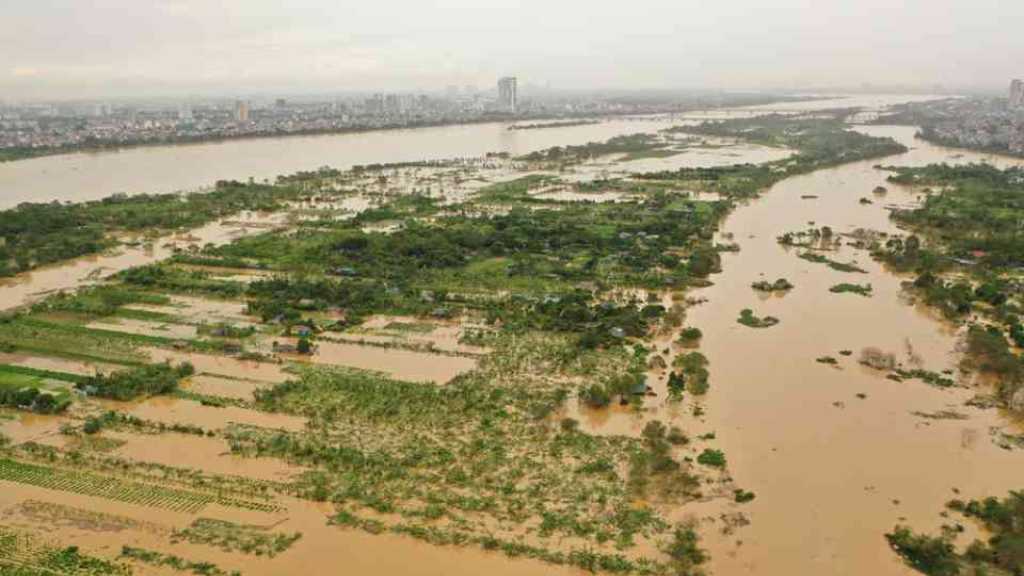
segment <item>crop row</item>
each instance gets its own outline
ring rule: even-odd
[[[189,513],[197,513],[209,504],[214,503],[232,507],[268,512],[276,509],[273,505],[155,485],[122,480],[117,478],[80,471],[72,471],[26,463],[8,459],[0,459],[0,479],[49,489],[69,492],[140,505]]]

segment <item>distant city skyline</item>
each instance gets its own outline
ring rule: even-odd
[[[933,0],[835,2],[726,0],[710,3],[693,0],[647,0],[626,10],[617,5],[569,0],[554,3],[531,0],[433,0],[418,2],[384,0],[355,8],[326,0],[298,0],[285,4],[263,0],[104,0],[95,4],[72,0],[49,0],[45,2],[8,2],[0,11],[6,26],[0,42],[0,100],[59,99],[316,93],[346,91],[444,90],[448,85],[485,87],[511,72],[542,86],[550,82],[562,89],[686,89],[753,90],[846,89],[863,85],[987,90],[1005,93],[1006,79],[1019,76],[1024,53],[1018,26],[1024,19],[1024,2]]]

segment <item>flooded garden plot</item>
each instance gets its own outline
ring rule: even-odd
[[[244,381],[248,380],[260,382],[276,383],[285,381],[289,376],[281,364],[265,361],[241,359],[227,356],[183,351],[161,348],[143,348],[142,352],[146,354],[152,362],[189,362],[194,366],[198,374],[203,375],[219,376]]]
[[[99,405],[106,409],[113,410],[151,422],[162,423],[167,426],[178,424],[194,427],[208,431],[220,431],[233,424],[241,424],[274,430],[299,431],[304,430],[306,422],[304,418],[281,414],[274,414],[232,406],[219,406],[205,405],[195,400],[169,397],[155,397],[129,403],[103,401]]]
[[[288,482],[303,472],[302,468],[289,465],[280,460],[267,458],[245,458],[232,454],[227,443],[221,438],[176,433],[152,434],[129,434],[121,432],[113,432],[104,436],[122,443],[111,455],[137,462],[153,463],[174,467],[183,465],[212,473],[280,482]]]
[[[322,338],[317,341],[314,351],[307,359],[298,355],[287,355],[290,360],[328,365],[343,366],[385,373],[402,380],[417,381],[429,381],[442,385],[455,377],[474,368],[477,362],[472,358],[457,355],[441,354],[408,350],[386,344],[378,345],[337,342]],[[277,339],[294,345],[297,340]]]
[[[123,318],[98,320],[90,322],[86,326],[90,328],[150,336],[188,340],[196,338],[198,334],[197,328],[191,325]]]
[[[411,317],[377,315],[368,319],[357,327],[341,333],[341,337],[358,342],[404,345],[412,347],[471,355],[481,355],[487,352],[486,348],[467,343],[464,338],[467,333],[484,328],[480,325],[455,321],[441,321]]]
[[[244,324],[253,323],[253,318],[246,314],[246,306],[244,302],[177,295],[169,295],[170,301],[167,305],[130,304],[125,307],[129,309],[148,311],[166,314],[174,316],[189,324],[197,324],[222,322]]]
[[[112,371],[120,367],[116,364],[47,356],[35,355],[27,353],[0,353],[0,364],[24,367],[39,370],[86,376],[94,375],[99,371]]]
[[[273,383],[234,378],[203,373],[191,377],[186,381],[182,383],[182,389],[203,395],[248,401],[252,400],[255,392],[270,387]]]

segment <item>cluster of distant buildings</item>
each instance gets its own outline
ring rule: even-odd
[[[1008,99],[1005,103],[998,99],[971,98],[921,103],[913,107],[924,137],[945,144],[1024,156],[1024,81],[1016,79],[1011,82]]]
[[[583,115],[640,113],[653,111],[642,106],[619,103],[589,96],[541,97],[521,100],[517,77],[504,77],[497,82],[496,90],[482,91],[468,85],[462,90],[455,86],[436,94],[386,93],[325,99],[219,100],[142,104],[83,103],[0,105],[0,149],[57,149],[171,142],[187,142],[255,136],[326,133],[398,127],[409,127],[530,118],[552,118]]]

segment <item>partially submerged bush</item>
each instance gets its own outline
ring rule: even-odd
[[[887,353],[876,347],[867,347],[861,350],[859,361],[862,364],[877,370],[893,370],[897,365],[896,356],[891,353]]]

